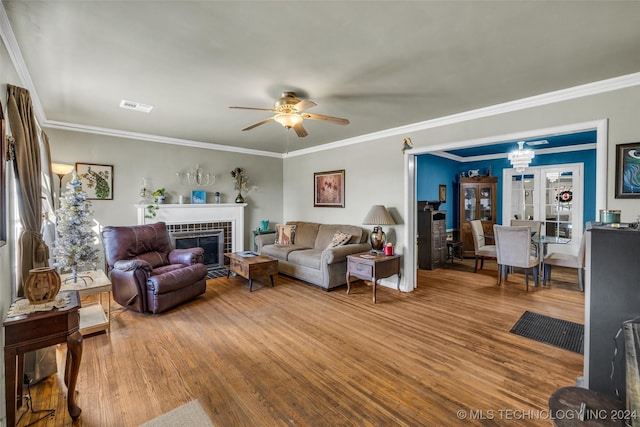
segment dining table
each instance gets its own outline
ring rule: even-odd
[[[537,233],[532,236],[531,241],[536,247],[536,251],[538,255],[539,271],[544,275],[544,258],[547,253],[547,248],[548,244],[569,244],[572,239],[563,237],[540,235]]]

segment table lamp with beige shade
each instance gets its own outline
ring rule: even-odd
[[[51,171],[59,177],[59,197],[61,196],[62,178],[73,171],[75,167],[74,165],[65,164],[61,163],[51,163]]]
[[[386,235],[383,231],[381,225],[394,225],[396,224],[384,205],[373,205],[365,217],[362,223],[364,225],[376,225],[371,233],[370,238],[372,249],[378,253],[381,253],[386,242]]]

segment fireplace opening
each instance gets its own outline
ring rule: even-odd
[[[202,247],[204,251],[204,264],[209,268],[223,266],[224,244],[224,230],[211,230],[196,232],[175,232],[170,234],[176,249],[184,249],[196,247]]]

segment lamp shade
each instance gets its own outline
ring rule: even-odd
[[[291,128],[301,123],[303,119],[300,115],[292,113],[281,113],[274,116],[274,120],[279,123],[286,128]]]
[[[69,174],[75,168],[74,165],[65,164],[61,163],[52,163],[51,165],[51,169],[53,173],[57,175],[62,176]]]
[[[396,225],[393,219],[387,210],[384,205],[373,205],[363,220],[362,224],[367,225]]]

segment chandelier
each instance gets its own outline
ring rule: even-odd
[[[518,143],[519,149],[508,154],[508,158],[512,166],[515,168],[516,172],[523,172],[529,165],[531,161],[535,155],[533,150],[527,149],[523,149],[524,141],[519,141]]]

